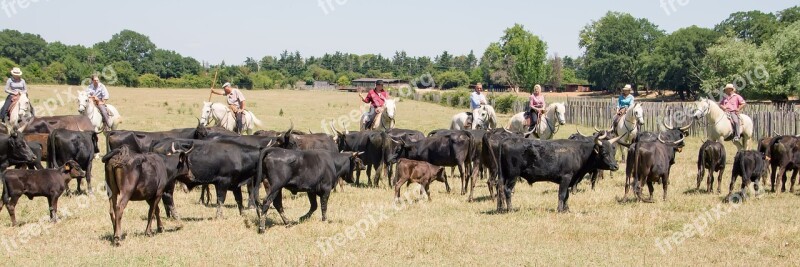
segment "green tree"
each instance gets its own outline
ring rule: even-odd
[[[446,71],[439,74],[435,76],[435,81],[438,86],[442,89],[448,89],[466,86],[469,82],[469,76],[462,71],[452,70],[450,71]]]
[[[8,58],[2,57],[0,57],[0,72],[2,72],[2,76],[0,76],[1,77],[10,77],[9,71],[13,68],[19,66],[14,61]],[[3,85],[5,85],[5,80],[7,79],[2,79]]]
[[[111,64],[111,67],[116,75],[116,84],[123,85],[129,87],[136,87],[138,84],[138,75],[137,73],[131,64],[125,61],[118,61]]]
[[[712,46],[721,35],[713,30],[694,26],[680,29],[665,37],[659,40],[653,53],[649,54],[645,60],[645,68],[649,68],[652,71],[647,83],[653,86],[677,90],[682,100],[685,100],[687,95],[694,95],[696,91],[700,89],[701,84],[700,73],[702,65],[702,59],[705,57],[708,47]]]
[[[38,35],[26,33],[22,33],[18,31],[6,29],[7,30],[0,31],[0,57],[6,57],[22,65],[28,65],[34,63],[46,64],[46,50],[47,42]]]
[[[107,57],[108,62],[123,61],[129,62],[138,73],[151,72],[154,70],[147,69],[148,64],[152,54],[156,51],[156,46],[150,40],[148,36],[129,30],[124,30],[119,33],[113,35],[109,41],[96,44],[94,47]]]
[[[45,68],[45,75],[49,81],[58,84],[63,84],[67,82],[67,70],[65,65],[60,62],[55,61],[57,62],[53,62]]]
[[[760,11],[749,11],[747,12],[737,12],[730,15],[727,19],[716,25],[715,30],[724,34],[732,33],[736,37],[752,42],[757,45],[760,45],[767,40],[778,31],[780,24],[776,15],[769,13],[764,13]]]
[[[548,72],[545,68],[546,53],[547,45],[539,37],[526,30],[519,24],[515,24],[514,26],[505,30],[504,35],[501,39],[503,55],[507,65],[511,85],[515,87],[521,86],[527,88],[531,88],[538,83],[544,83]]]
[[[778,63],[786,70],[781,77],[776,77],[780,80],[776,83],[782,84],[787,93],[797,95],[800,91],[800,45],[800,21],[797,21],[792,24],[784,28],[773,36],[766,45],[770,50],[774,52]]]
[[[159,88],[161,87],[163,82],[161,78],[158,76],[154,74],[145,74],[138,77],[138,86],[144,87],[147,88]]]
[[[779,21],[785,25],[788,25],[800,20],[800,6],[793,6],[795,7],[788,8],[779,12],[778,17],[779,17]]]
[[[703,69],[701,75],[703,91],[706,95],[712,97],[719,97],[722,88],[729,83],[733,83],[744,96],[753,97],[784,96],[787,88],[781,84],[778,77],[782,77],[783,69],[778,63],[774,52],[767,47],[759,47],[749,42],[729,37],[723,37],[714,45],[708,48],[706,56],[703,61]]]
[[[663,31],[659,30],[657,26],[646,19],[638,19],[626,13],[608,12],[604,17],[586,26],[580,33],[580,47],[585,48],[585,67],[588,80],[600,88],[608,90],[620,88],[624,84],[633,84],[636,91],[636,85],[645,80],[642,69],[644,56],[654,50],[655,41],[664,35]]]
[[[489,45],[484,52],[480,61],[480,68],[483,75],[483,80],[488,86],[490,88],[494,85],[510,85],[509,69],[504,58],[503,51],[500,43],[494,42]]]
[[[345,75],[341,75],[337,80],[337,85],[342,86],[347,86],[351,85],[351,81],[349,77]]]
[[[41,68],[39,64],[34,62],[24,67],[23,69],[25,76],[26,82],[33,83],[39,83],[48,82],[45,74],[43,69]]]

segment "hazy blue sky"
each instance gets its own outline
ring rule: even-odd
[[[268,0],[263,1],[147,0],[134,1],[46,0],[0,0],[0,23],[0,27],[39,34],[48,41],[59,41],[69,44],[89,45],[105,40],[125,28],[148,35],[157,46],[213,63],[224,60],[228,63],[241,63],[247,57],[260,58],[265,55],[276,55],[285,50],[298,50],[305,56],[337,51],[361,54],[378,53],[391,56],[396,50],[404,50],[414,56],[435,56],[445,50],[463,55],[473,49],[479,56],[489,43],[498,40],[505,28],[520,23],[547,42],[550,54],[579,55],[578,32],[588,23],[601,17],[609,10],[627,12],[637,17],[647,18],[668,32],[691,25],[712,27],[735,11],[759,10],[773,12],[797,5],[797,1],[690,0],[546,1],[494,1],[416,0],[401,1],[375,0]]]

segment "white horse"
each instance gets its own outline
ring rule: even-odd
[[[374,123],[377,123],[377,125],[373,125],[373,129],[383,131],[387,131],[394,128],[395,124],[396,104],[395,99],[386,99],[384,105],[384,110],[381,114],[381,118],[376,118]],[[362,114],[360,130],[366,131],[364,122],[366,119],[367,113]]]
[[[201,111],[200,124],[206,126],[210,124],[212,120],[216,122],[215,126],[220,126],[230,131],[234,131],[236,127],[236,120],[233,111],[226,104],[209,102],[204,102],[203,107]],[[251,135],[256,126],[261,127],[263,123],[250,111],[245,111],[242,117],[242,130]]]
[[[641,103],[635,103],[631,108],[627,109],[627,112],[620,117],[615,126],[614,134],[620,138],[617,144],[617,150],[622,157],[622,159],[625,159],[625,151],[627,150],[622,147],[630,146],[637,135],[639,131],[639,127],[645,124],[643,117],[643,109]],[[601,130],[595,127],[595,131],[600,132]]]
[[[696,109],[693,116],[696,119],[706,118],[708,140],[723,142],[732,140],[734,133],[732,124],[727,115],[716,102],[702,97],[696,104]],[[749,147],[749,140],[753,135],[753,120],[748,116],[740,113],[740,128],[741,138],[739,142],[733,142],[738,150],[747,150]]]
[[[78,111],[79,113],[88,117],[92,123],[95,128],[95,132],[99,132],[103,127],[103,121],[102,116],[99,109],[86,92],[82,91],[78,93],[78,100],[79,104]],[[109,123],[108,127],[112,130],[117,130],[118,125],[122,123],[122,117],[116,108],[110,104],[106,104],[107,111],[109,112]]]
[[[482,129],[487,130],[496,128],[498,119],[496,113],[494,109],[491,105],[481,105],[480,107],[472,111],[473,115],[473,121],[470,129],[474,130],[477,129]],[[466,130],[464,126],[468,116],[466,112],[462,112],[457,114],[453,116],[450,129],[453,130]]]
[[[542,115],[541,120],[536,127],[536,128],[529,132],[527,132],[528,127],[524,116],[524,112],[517,113],[511,118],[507,127],[510,131],[518,133],[526,133],[532,138],[537,137],[543,140],[552,139],[562,125],[566,124],[565,115],[566,110],[564,103],[551,103],[546,109],[544,114]]]
[[[28,121],[33,119],[32,110],[29,99],[26,94],[20,94],[15,106],[10,108],[9,113],[9,118],[10,126],[15,127],[19,127],[20,123]]]

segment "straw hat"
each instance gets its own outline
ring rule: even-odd
[[[227,82],[223,84],[222,86],[223,90],[226,86],[227,87],[231,86],[231,83]]]
[[[732,89],[735,93],[736,89],[735,86],[732,84],[727,84],[724,89],[725,90]]]
[[[21,76],[22,75],[22,71],[17,67],[15,67],[10,71],[11,75],[17,76]]]
[[[623,88],[622,91],[630,91],[632,90],[632,86],[630,84],[626,84]]]

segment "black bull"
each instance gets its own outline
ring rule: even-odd
[[[167,138],[153,145],[152,151],[161,154],[168,154],[174,141],[176,147],[183,148],[193,147],[193,151],[189,156],[191,171],[195,178],[192,182],[186,184],[189,189],[202,185],[213,184],[216,190],[217,202],[217,217],[222,217],[222,207],[226,199],[227,191],[232,191],[240,213],[243,214],[242,193],[241,186],[247,185],[250,179],[256,175],[260,147],[247,145],[229,140],[220,140],[210,141],[187,139],[179,139]],[[165,201],[168,211],[174,211],[172,196],[165,194],[164,198],[169,200]],[[250,191],[255,190],[248,187]]]
[[[306,192],[310,203],[310,211],[300,219],[303,220],[309,218],[317,208],[317,196],[321,200],[322,220],[326,221],[328,199],[332,190],[338,181],[334,160],[334,154],[340,153],[320,150],[301,151],[278,148],[268,148],[261,151],[260,161],[257,168],[257,175],[252,184],[255,189],[265,177],[270,185],[267,197],[264,202],[257,210],[259,225],[259,234],[264,232],[266,220],[262,220],[261,216],[266,214],[270,205],[274,205],[279,213],[284,224],[288,223],[282,204],[282,190],[285,188],[293,193]],[[253,199],[258,199],[258,190],[252,190],[249,195]]]
[[[511,137],[504,140],[499,149],[500,182],[498,186],[498,211],[512,210],[511,196],[518,177],[522,177],[529,183],[547,181],[559,184],[558,203],[558,212],[565,212],[569,210],[567,202],[569,197],[569,188],[573,187],[581,181],[584,175],[596,168],[615,171],[619,168],[613,156],[616,150],[613,145],[618,139],[603,140],[605,136],[599,136],[593,140],[589,141],[569,140],[531,140],[518,137]]]

